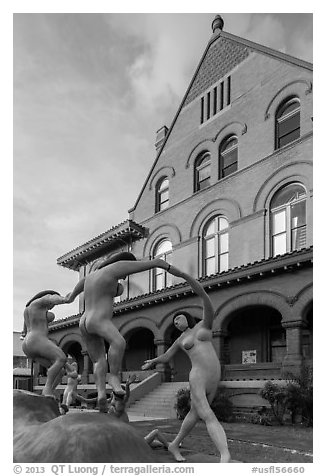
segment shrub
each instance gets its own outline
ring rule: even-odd
[[[291,416],[292,423],[294,423],[297,415],[301,415],[302,422],[311,427],[313,423],[313,376],[312,369],[307,366],[303,366],[299,375],[291,373],[287,373],[285,377],[288,382],[287,384],[288,400],[288,406]]]
[[[270,416],[266,407],[264,406],[263,406],[256,412],[258,413],[254,414],[251,420],[251,423],[263,425],[267,426],[271,426],[272,424],[272,420]]]
[[[282,426],[284,417],[286,410],[290,413],[292,423],[295,423],[297,416],[301,416],[302,422],[308,426],[312,426],[313,422],[313,381],[312,368],[303,365],[300,374],[286,373],[285,378],[287,381],[286,385],[282,386],[268,381],[260,392],[260,395],[270,403],[272,412],[277,420]]]
[[[233,405],[227,394],[225,390],[221,388],[219,388],[212,402],[211,407],[219,421],[227,422],[232,421],[234,416],[233,413]]]
[[[180,388],[176,394],[176,402],[174,406],[175,409],[177,414],[177,418],[181,420],[183,420],[189,411],[190,409],[190,401],[191,403],[190,394],[190,390],[187,388]]]
[[[219,389],[211,405],[211,407],[215,414],[218,419],[222,421],[230,421],[233,417],[233,405],[223,389]],[[190,410],[191,402],[190,390],[187,388],[182,388],[177,391],[176,397],[176,402],[174,406],[177,414],[177,419],[183,420],[189,411]]]
[[[287,405],[287,392],[284,386],[268,381],[260,391],[260,395],[270,403],[273,414],[280,425],[283,425],[283,421],[285,412]]]

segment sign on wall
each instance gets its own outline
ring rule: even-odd
[[[242,364],[255,364],[256,362],[256,350],[245,350],[247,351],[242,351]]]

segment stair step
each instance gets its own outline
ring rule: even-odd
[[[163,383],[139,400],[134,401],[127,410],[130,415],[142,415],[148,417],[176,418],[176,413],[174,408],[175,400],[175,395],[180,388],[185,388],[189,387],[189,382],[172,382],[170,383]]]

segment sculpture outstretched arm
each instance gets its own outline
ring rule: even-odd
[[[151,259],[153,260],[135,261],[120,261],[113,263],[110,267],[110,271],[117,279],[124,278],[129,275],[138,273],[152,269],[157,268],[161,268],[167,270],[169,265],[166,261],[159,259]]]
[[[185,279],[191,287],[194,292],[202,299],[203,305],[203,326],[208,329],[212,329],[213,322],[214,318],[214,309],[210,298],[201,284],[194,278],[188,274],[180,270],[174,266],[170,266],[168,271],[175,276]]]
[[[71,293],[68,293],[65,298],[65,302],[68,303],[72,303],[78,295],[84,291],[85,278],[82,278],[77,284]]]
[[[45,307],[58,305],[66,303],[65,297],[62,296],[57,294],[52,294],[54,295],[46,295],[40,298],[35,302],[37,302],[39,306],[43,307],[44,306]]]
[[[170,361],[173,356],[179,349],[179,337],[170,347],[165,353],[153,359],[146,360],[144,364],[141,368],[143,370],[147,370],[151,368],[153,366],[158,363],[166,363]]]

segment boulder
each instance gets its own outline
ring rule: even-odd
[[[14,437],[13,448],[14,462],[21,463],[104,463],[108,462],[117,463],[139,463],[154,462],[153,452],[144,440],[133,427],[107,414],[94,412],[88,413],[84,412],[61,415],[56,401],[51,397],[42,396],[22,390],[14,390],[13,407],[13,429]]]

